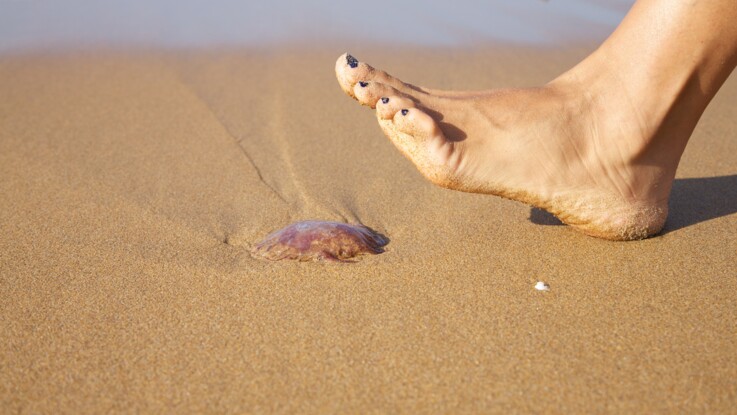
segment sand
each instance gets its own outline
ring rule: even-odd
[[[442,190],[426,182],[381,133],[371,112],[343,95],[333,76],[334,59],[345,50],[327,47],[311,51],[285,47],[274,50],[248,49],[189,52],[88,52],[6,56],[0,59],[0,403],[2,413],[501,413],[537,412],[722,413],[734,411],[737,398],[737,78],[733,75],[708,108],[684,155],[672,193],[670,218],[661,237],[622,244],[590,238],[557,223],[547,214],[501,198]],[[362,48],[351,53],[416,83],[443,88],[483,88],[540,84],[561,72],[591,49],[487,48],[472,50]],[[251,259],[247,250],[269,232],[301,219],[360,222],[391,238],[386,252],[352,264],[268,262]],[[549,292],[534,289],[538,280],[549,284]]]

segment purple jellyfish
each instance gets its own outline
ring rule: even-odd
[[[251,252],[254,257],[275,261],[283,259],[291,259],[301,261],[323,261],[354,262],[358,256],[369,254],[378,254],[384,252],[383,247],[389,242],[388,238],[362,225],[323,221],[303,221],[294,223],[282,229],[272,233],[252,248]]]

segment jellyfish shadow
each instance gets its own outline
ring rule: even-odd
[[[713,177],[676,179],[674,182],[669,203],[669,215],[664,228],[661,234],[665,234],[709,220],[737,213],[737,175]],[[547,226],[557,226],[564,224],[553,215],[539,208],[531,208],[529,219],[532,223]]]

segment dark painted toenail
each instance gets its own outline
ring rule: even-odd
[[[346,59],[348,65],[352,68],[356,68],[358,65],[358,60],[351,55],[349,54],[347,54]]]
[[[407,115],[409,111],[407,110],[409,109],[402,109],[401,112],[402,115],[405,116]]]
[[[387,104],[389,102],[389,98],[385,97],[383,97],[382,96],[381,101],[383,104]]]
[[[368,86],[368,82],[360,81],[359,84],[361,87],[365,87]]]

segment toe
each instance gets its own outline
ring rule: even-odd
[[[337,59],[335,68],[336,76],[341,87],[345,93],[352,97],[356,98],[354,91],[354,86],[360,82],[369,82],[373,81],[390,86],[405,94],[412,94],[420,92],[421,89],[405,83],[383,71],[376,69],[369,65],[361,61],[346,52]]]
[[[419,139],[435,137],[442,134],[436,122],[431,116],[416,108],[408,107],[403,107],[393,115],[393,123],[397,131],[407,134]]]
[[[398,110],[391,119],[380,119],[379,124],[384,132],[394,144],[418,169],[423,175],[433,183],[447,188],[457,188],[453,178],[453,170],[459,166],[460,159],[454,149],[454,144],[446,139],[441,129],[431,116],[415,107],[405,107]]]
[[[381,99],[383,97],[391,96],[400,94],[395,89],[387,85],[381,83],[370,81],[360,81],[353,86],[353,93],[355,97],[362,105],[366,105],[375,108],[377,104]]]
[[[355,85],[360,81],[366,81],[370,80],[371,67],[364,63],[360,62],[350,54],[347,53],[342,55],[337,59],[335,67],[336,76],[341,87],[345,93],[352,97],[356,98],[353,90]]]
[[[389,120],[393,119],[396,113],[403,109],[415,108],[414,102],[410,99],[404,96],[398,95],[384,95],[377,101],[376,106],[377,118],[385,120]]]
[[[451,188],[460,188],[456,181],[454,172],[458,170],[461,165],[461,157],[453,142],[448,141],[437,123],[430,115],[417,108],[403,108],[395,113],[392,121],[383,121],[383,123],[391,123],[391,127],[384,129],[395,144],[415,165],[422,174],[433,183],[442,187]]]

